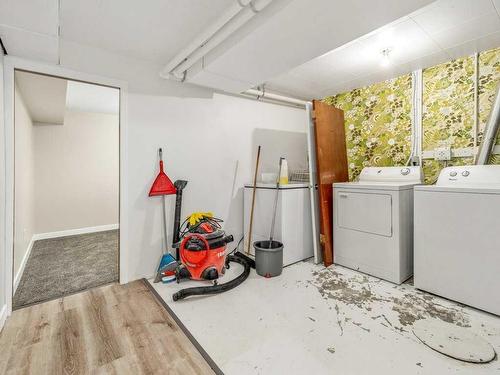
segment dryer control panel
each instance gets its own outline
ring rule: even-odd
[[[473,165],[471,166],[463,166],[447,167],[442,170],[436,183],[436,186],[451,187],[458,186],[456,187],[479,186],[486,188],[500,188],[500,165]]]
[[[359,182],[374,182],[387,183],[391,182],[406,183],[421,183],[423,175],[420,166],[403,166],[399,167],[364,167],[359,176]]]

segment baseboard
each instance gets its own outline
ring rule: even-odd
[[[80,228],[61,231],[52,232],[36,234],[32,237],[35,241],[38,240],[54,238],[75,235],[100,232],[119,229],[119,224],[110,224],[106,225],[91,227]]]
[[[21,262],[20,267],[19,269],[15,275],[13,289],[14,295],[16,291],[20,282],[22,275],[23,275],[26,264],[29,257],[35,241],[35,236],[33,236],[28,245],[27,251],[26,252]]]
[[[0,334],[5,324],[7,317],[7,304],[4,304],[4,305],[0,311]]]

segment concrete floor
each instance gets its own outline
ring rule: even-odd
[[[214,296],[199,297],[173,302],[171,296],[179,288],[201,284],[190,281],[179,284],[153,284],[156,290],[225,374],[330,374],[334,372],[345,375],[379,374],[500,374],[500,363],[497,359],[487,364],[469,364],[444,356],[423,345],[413,334],[412,325],[417,321],[429,318],[438,319],[446,323],[467,327],[488,341],[500,354],[500,318],[417,290],[409,284],[399,286],[338,266],[326,268],[307,262],[301,262],[286,268],[280,277],[269,279],[259,277],[253,271],[248,280],[234,290]],[[225,277],[241,272],[241,268],[235,264]]]

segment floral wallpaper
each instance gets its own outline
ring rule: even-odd
[[[386,166],[406,164],[411,148],[411,75],[406,75],[383,82],[325,98],[325,102],[344,110],[348,153],[350,179],[354,180],[365,166]],[[428,68],[423,71],[423,101],[422,106],[423,150],[432,150],[441,145],[448,144],[453,148],[470,147],[474,145],[474,58],[470,56]],[[479,53],[478,88],[478,141],[480,141],[500,79],[500,48]],[[423,167],[426,183],[433,183],[444,165],[463,165],[472,164],[473,158],[455,158],[447,163],[431,160],[424,160]],[[500,155],[494,155],[490,162],[500,164]]]
[[[354,180],[365,166],[381,166],[404,165],[409,157],[411,149],[411,75],[407,75],[337,95],[325,98],[325,102],[343,110],[345,120],[350,180]]]
[[[423,70],[423,82],[422,105],[423,150],[433,150],[442,145],[449,145],[453,148],[473,147],[474,143],[474,67],[473,58],[465,57]],[[425,183],[433,183],[437,178],[444,164],[433,160],[423,160]],[[447,165],[464,164],[466,160],[451,160]]]

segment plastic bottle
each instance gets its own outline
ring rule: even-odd
[[[286,159],[283,159],[282,162],[281,172],[279,177],[279,181],[280,185],[284,185],[289,183],[288,171],[288,167]]]

